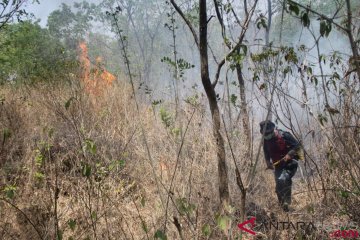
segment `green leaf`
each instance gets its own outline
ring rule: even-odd
[[[184,215],[189,214],[189,215],[193,213],[196,208],[196,206],[195,205],[188,202],[186,198],[179,198],[175,200],[178,207],[180,214]]]
[[[230,218],[228,216],[224,215],[221,215],[217,217],[216,221],[219,228],[223,231],[227,231],[228,228],[230,224]]]
[[[289,3],[289,11],[293,12],[298,16],[300,11],[298,6],[295,4]]]
[[[248,47],[247,46],[242,44],[241,46],[240,44],[240,48],[244,49],[243,50],[244,55],[246,55],[248,50]]]
[[[325,36],[328,37],[332,29],[332,23],[331,22],[327,22],[326,33],[325,31]]]
[[[65,109],[68,110],[68,107],[69,109],[71,102],[76,98],[72,97],[68,99],[65,104]]]
[[[177,137],[180,135],[181,129],[179,127],[175,127],[171,129],[171,133],[175,136]]]
[[[57,233],[57,240],[62,240],[63,238],[63,232],[60,230],[58,230]]]
[[[227,14],[229,14],[232,9],[232,7],[231,3],[228,3],[224,4],[224,9]]]
[[[267,28],[267,24],[266,23],[265,18],[260,18],[258,22],[257,23],[257,28],[260,29],[262,27],[266,29]]]
[[[5,143],[5,141],[11,137],[11,133],[10,129],[6,128],[4,128],[3,131],[3,143]]]
[[[310,81],[315,84],[316,87],[318,85],[318,81],[317,77],[313,76],[311,76]]]
[[[160,109],[160,116],[162,121],[166,128],[170,127],[172,125],[173,121],[171,114],[164,108],[162,106]]]
[[[148,233],[148,229],[145,221],[142,220],[141,225],[142,225],[142,229],[143,229],[145,233]]]
[[[311,67],[307,67],[306,70],[306,71],[308,75],[312,75],[313,72]]]
[[[263,90],[267,89],[267,84],[266,83],[262,83],[259,87],[259,90]]]
[[[4,188],[3,192],[4,191],[7,198],[12,199],[14,198],[15,194],[15,192],[17,189],[15,185],[8,185]]]
[[[0,104],[4,104],[5,100],[5,97],[0,95]]]
[[[319,56],[319,62],[323,61],[324,64],[326,64],[326,56],[322,54]]]
[[[205,224],[202,228],[202,232],[204,236],[210,236],[211,232],[211,228],[209,224]]]
[[[159,230],[157,230],[154,235],[154,238],[157,239],[163,240],[167,240],[167,237],[163,231]]]
[[[96,145],[93,140],[89,139],[86,139],[85,142],[85,149],[89,151],[92,154],[96,154],[96,149],[97,151]]]
[[[307,207],[307,209],[308,213],[312,214],[316,211],[315,210],[314,206],[311,206],[311,205]]]
[[[307,12],[303,12],[302,16],[301,17],[301,21],[304,26],[305,27],[309,27],[310,25],[310,20]]]
[[[41,181],[45,178],[45,174],[44,174],[40,172],[35,172],[34,177],[37,179],[35,180]]]
[[[161,102],[162,104],[162,100],[154,100],[153,102],[152,100],[152,105],[155,106],[160,104]]]
[[[349,197],[349,192],[345,191],[340,190],[342,191],[339,192],[341,197],[346,199],[347,198]]]
[[[37,167],[41,167],[44,161],[44,157],[42,153],[38,148],[36,151],[35,162],[35,164]]]
[[[125,160],[118,160],[118,163],[119,167],[124,167],[125,165]]]
[[[332,23],[329,21],[321,20],[320,23],[320,35],[323,37],[328,37],[332,29]]]
[[[91,218],[95,220],[97,219],[97,213],[95,211],[91,213]]]
[[[292,74],[292,70],[290,66],[288,66],[283,70],[284,76],[285,78],[288,73]]]
[[[318,119],[321,125],[324,126],[324,122],[325,123],[328,121],[326,116],[325,116],[321,114],[319,114],[318,117]]]
[[[82,174],[83,176],[88,178],[89,176],[90,178],[91,172],[91,166],[89,164],[85,163],[84,165],[83,163]]]
[[[145,204],[146,200],[145,202],[145,198],[146,197],[142,196],[141,200],[141,204],[144,208],[145,206]]]
[[[72,231],[74,231],[76,227],[76,220],[72,219],[71,219],[68,221],[68,225]]]
[[[231,103],[235,106],[236,106],[237,96],[235,94],[231,94],[230,99]]]
[[[321,22],[320,20],[320,35],[323,37],[326,33],[327,26],[326,21],[322,20]]]

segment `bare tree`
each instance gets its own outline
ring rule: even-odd
[[[244,154],[245,159],[250,159],[251,143],[251,135],[249,117],[247,106],[245,87],[245,81],[243,75],[242,65],[238,60],[237,56],[246,55],[247,47],[243,44],[245,35],[248,30],[248,25],[251,21],[247,21],[252,17],[253,11],[248,11],[247,5],[247,1],[245,0],[243,4],[244,4],[244,11],[245,19],[243,23],[241,23],[240,19],[237,15],[233,7],[229,1],[228,6],[231,10],[231,14],[232,14],[236,21],[235,21],[242,29],[241,33],[238,39],[236,44],[237,46],[236,50],[232,56],[233,59],[236,59],[234,62],[234,66],[236,70],[239,85],[240,101],[240,112],[244,131],[245,135],[245,140],[247,148]],[[222,28],[222,36],[225,44],[230,51],[233,49],[230,42],[226,35],[226,28],[224,22],[223,17],[221,13],[220,8],[221,1],[214,0],[214,4],[216,12],[217,17]],[[256,6],[257,2],[256,0],[254,4],[252,10]]]
[[[193,35],[194,39],[199,51],[200,56],[201,70],[201,78],[208,100],[212,117],[213,125],[212,127],[213,135],[216,141],[216,149],[218,165],[219,191],[220,200],[222,204],[229,203],[230,200],[228,182],[228,175],[226,163],[226,159],[224,141],[223,137],[220,131],[221,129],[221,121],[219,107],[217,102],[217,98],[216,94],[215,89],[216,84],[212,84],[210,79],[209,72],[208,47],[208,39],[207,32],[208,28],[207,5],[207,0],[199,0],[199,34],[197,34],[194,28],[191,23],[186,17],[180,8],[175,2],[174,0],[170,0],[171,3],[186,23]]]

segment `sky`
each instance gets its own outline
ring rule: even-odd
[[[27,2],[25,6],[25,8],[28,13],[32,13],[35,15],[36,19],[40,19],[40,25],[44,27],[46,26],[47,20],[48,15],[53,11],[59,9],[62,3],[72,6],[74,2],[79,2],[79,0],[39,0],[40,4],[35,3],[31,3],[34,1],[32,0],[27,0]],[[87,0],[87,2],[96,2],[96,0]]]
[[[34,3],[32,3],[32,0],[28,0],[26,4],[25,5],[25,9],[28,13],[32,13],[35,15],[36,19],[41,19],[40,23],[41,27],[46,25],[48,15],[53,11],[57,9],[58,9],[61,4],[62,3],[71,4],[75,1],[71,0],[40,0],[40,4]]]

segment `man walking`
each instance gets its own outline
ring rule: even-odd
[[[300,145],[298,141],[288,132],[283,131],[279,129],[275,129],[275,124],[269,120],[260,122],[260,131],[264,138],[264,142],[263,147],[267,169],[275,169],[276,192],[278,199],[280,205],[285,212],[289,212],[289,206],[291,203],[291,194],[292,178],[295,174],[297,170],[298,164],[297,160],[299,159],[298,152]]]

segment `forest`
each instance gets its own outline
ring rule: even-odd
[[[357,239],[360,234],[360,1],[355,0],[57,0],[0,0],[0,239],[80,240],[141,239],[225,239],[229,240],[266,239]],[[281,177],[292,161],[296,163],[295,173],[285,179],[290,186],[290,201],[281,200]],[[279,160],[268,152],[277,147],[267,147],[275,135],[281,152],[286,150]]]

